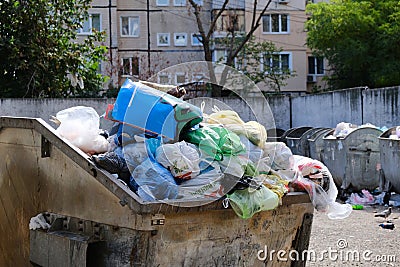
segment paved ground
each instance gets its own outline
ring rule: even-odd
[[[353,210],[352,214],[347,218],[343,220],[330,220],[326,215],[319,213],[315,213],[310,241],[309,251],[315,252],[316,257],[306,264],[307,267],[316,266],[385,266],[400,266],[400,208],[393,208],[392,215],[388,218],[396,225],[394,230],[383,229],[378,225],[386,220],[383,218],[374,217],[374,213],[386,209],[387,207],[376,205],[378,206],[365,206],[363,210]]]

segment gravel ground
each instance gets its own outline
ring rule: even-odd
[[[387,207],[377,205],[375,206],[364,206],[364,210],[353,210],[352,214],[347,218],[342,220],[331,220],[324,214],[315,212],[310,240],[309,250],[312,257],[306,264],[307,267],[318,266],[400,266],[400,208],[392,208],[392,214],[388,219],[396,225],[394,230],[379,228],[379,224],[385,222],[385,218],[374,217],[374,213],[387,209]],[[315,251],[315,257],[312,255]]]

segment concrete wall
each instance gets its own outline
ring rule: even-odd
[[[335,127],[337,123],[344,121],[359,125],[369,123],[373,124],[379,127],[389,127],[400,125],[400,116],[399,112],[400,100],[400,87],[390,87],[377,89],[357,88],[344,90],[321,94],[297,97],[292,98],[292,127],[304,126],[323,127]]]
[[[363,114],[364,122],[369,122],[378,126],[387,126],[388,128],[400,125],[400,116],[399,112],[400,102],[400,87],[391,87],[393,88],[388,88],[372,90],[365,90],[362,92],[363,100]]]
[[[25,117],[42,118],[51,125],[55,127],[54,123],[49,122],[50,116],[55,116],[58,111],[75,106],[89,106],[94,108],[97,112],[100,115],[104,114],[107,106],[107,104],[115,102],[113,99],[0,99],[0,116],[8,116]],[[105,129],[107,129],[112,126],[112,122],[108,121],[102,119],[100,126]]]
[[[290,102],[288,96],[278,96],[270,99],[270,106],[264,98],[249,98],[244,101],[236,98],[220,98],[216,99],[204,98],[193,99],[190,102],[200,107],[203,100],[206,104],[204,111],[207,114],[212,112],[212,107],[216,106],[221,109],[231,109],[237,111],[244,121],[252,120],[256,120],[263,124],[267,129],[274,128],[276,123],[278,128],[285,129],[290,128],[289,121],[289,116]],[[0,99],[0,116],[35,117],[42,118],[54,127],[55,125],[49,121],[50,116],[55,116],[58,111],[75,106],[88,106],[93,107],[100,116],[106,111],[107,104],[114,103],[115,99]],[[108,129],[112,126],[112,122],[101,119],[101,128]]]
[[[337,123],[344,121],[359,125],[367,123],[371,123],[380,127],[384,126],[389,127],[400,125],[399,107],[400,103],[400,87],[391,87],[393,88],[371,89],[357,88],[320,94],[297,97],[279,96],[266,98],[258,97],[251,97],[244,100],[236,98],[219,98],[215,99],[200,98],[189,101],[199,107],[204,100],[205,106],[204,112],[208,114],[212,112],[212,107],[217,106],[221,109],[231,109],[237,111],[244,121],[257,120],[268,129],[276,127],[286,130],[293,127],[307,126],[318,127],[335,127]],[[0,116],[16,116],[39,117],[49,122],[50,116],[65,108],[81,105],[94,107],[100,115],[104,113],[108,103],[113,103],[115,99],[0,99]],[[112,122],[101,120],[101,127],[108,130]]]
[[[320,127],[335,127],[337,123],[344,121],[345,122],[350,122],[354,124],[363,124],[362,107],[362,88],[356,88],[354,89],[350,89],[315,95],[296,97],[292,97],[292,126],[295,127],[305,126]]]

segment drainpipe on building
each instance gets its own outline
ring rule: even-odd
[[[108,45],[109,45],[108,49],[110,52],[110,59],[111,69],[110,67],[111,72],[110,74],[112,80],[113,76],[113,71],[112,71],[114,63],[113,58],[113,53],[112,48],[113,50],[112,43],[112,27],[111,14],[111,10],[112,0],[108,0],[108,19],[109,39],[110,40]],[[116,82],[112,81],[113,85]]]
[[[150,5],[149,1],[151,0],[147,0],[147,21],[148,39],[148,47],[147,52],[148,62],[148,72],[150,75],[151,71],[151,62],[150,55],[151,55],[150,51],[151,47],[150,38],[151,37],[150,32]]]
[[[113,64],[113,60],[112,43],[112,24],[111,13],[112,0],[109,0],[108,12],[109,18],[109,43],[110,59],[111,65]]]

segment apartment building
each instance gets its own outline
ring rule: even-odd
[[[198,29],[195,17],[191,10],[189,0],[93,0],[89,19],[80,33],[83,36],[90,33],[92,28],[105,31],[107,37],[105,43],[109,50],[109,62],[103,62],[101,68],[104,74],[111,77],[110,82],[116,87],[127,77],[142,79],[148,79],[165,84],[180,84],[195,81],[199,81],[204,74],[201,70],[188,71],[162,71],[182,63],[205,60],[202,44],[199,40]],[[296,74],[287,81],[287,85],[282,88],[283,92],[299,93],[309,91],[323,83],[322,78],[325,74],[324,59],[314,58],[306,45],[306,33],[304,29],[304,24],[307,19],[305,9],[307,2],[303,0],[273,0],[269,6],[265,14],[262,18],[261,25],[254,34],[257,41],[273,41],[277,47],[283,48],[278,60],[270,63],[288,68]],[[226,21],[225,17],[234,12],[237,18],[237,30],[246,32],[250,28],[253,11],[253,2],[246,0],[230,0],[226,10],[222,15],[213,36],[215,40],[224,36]],[[195,0],[201,7],[201,17],[204,22],[210,22],[213,16],[222,6],[224,0]],[[217,61],[227,53],[214,45],[213,50],[213,60]],[[256,12],[260,13],[268,1],[260,0]],[[260,83],[259,88],[266,91],[271,90],[266,86]],[[208,27],[209,23],[204,23],[204,27]]]

